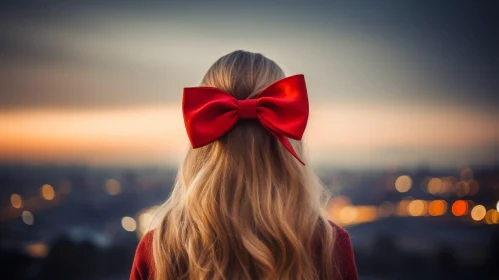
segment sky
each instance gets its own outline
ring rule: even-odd
[[[276,61],[288,75],[301,73],[305,75],[310,98],[311,116],[305,136],[310,162],[315,164],[354,167],[415,166],[422,164],[449,166],[464,162],[487,164],[497,163],[499,156],[499,78],[498,5],[492,1],[393,1],[277,1],[270,4],[262,1],[240,2],[217,1],[147,2],[111,1],[18,1],[3,5],[0,14],[0,162],[118,165],[178,164],[188,147],[180,109],[182,88],[197,85],[210,65],[221,56],[238,49],[259,52]]]

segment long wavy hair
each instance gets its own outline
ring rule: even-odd
[[[158,280],[194,279],[332,279],[335,271],[333,252],[335,235],[334,228],[329,225],[325,209],[328,193],[309,167],[301,164],[267,131],[255,121],[240,121],[231,131],[217,141],[198,149],[190,149],[179,169],[173,191],[163,206],[165,214],[153,237],[154,278]],[[202,80],[202,85],[219,88],[241,99],[253,98],[268,85],[285,77],[280,67],[273,61],[260,54],[243,51],[236,51],[222,57],[212,65]],[[304,157],[301,141],[292,141],[293,145],[300,157]]]

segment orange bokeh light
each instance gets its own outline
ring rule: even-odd
[[[452,206],[452,213],[456,216],[462,216],[466,214],[468,210],[468,204],[466,201],[462,200],[458,200],[454,202]]]
[[[494,209],[491,209],[487,211],[484,219],[486,224],[498,224],[499,222],[499,213],[498,211]]]
[[[19,209],[23,207],[23,201],[21,196],[17,194],[12,194],[11,197],[11,204],[13,208]]]
[[[444,215],[447,210],[447,206],[448,208],[447,202],[443,200],[436,200],[429,203],[429,207],[428,211],[431,216],[439,216]]]
[[[53,200],[55,196],[55,192],[52,186],[48,184],[44,184],[41,188],[41,193],[42,197],[46,200]]]

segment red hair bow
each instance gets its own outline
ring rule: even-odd
[[[217,88],[209,87],[196,87],[184,88],[182,105],[184,120],[188,136],[193,148],[199,148],[216,140],[225,134],[236,124],[239,119],[256,119],[297,159],[304,164],[298,156],[287,138],[301,140],[308,120],[309,108],[307,91],[303,75],[294,75],[275,82],[266,88],[254,99],[238,100],[233,96]]]

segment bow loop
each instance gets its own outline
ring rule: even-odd
[[[304,164],[295,151],[287,138],[298,140],[302,138],[308,121],[309,107],[306,85],[303,75],[295,75],[280,80],[270,85],[257,95],[256,99],[238,100],[233,96],[219,89],[211,87],[200,87],[184,88],[182,106],[185,126],[193,148],[197,148],[209,144],[225,134],[236,124],[238,119],[256,119],[297,159]]]

